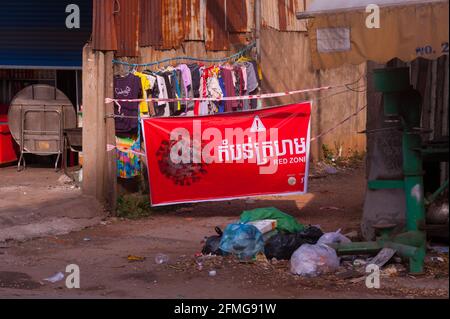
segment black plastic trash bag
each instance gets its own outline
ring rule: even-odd
[[[211,236],[207,238],[204,246],[202,250],[202,254],[206,255],[210,254],[215,255],[222,255],[222,251],[219,247],[221,239],[221,238],[223,234],[222,230],[218,227],[216,225],[215,230],[218,235]]]
[[[306,243],[311,244],[315,244],[324,233],[318,228],[313,226],[311,226],[300,232],[287,234],[280,233],[275,235],[271,237],[266,241],[264,249],[266,257],[269,259],[273,258],[286,260],[290,259],[292,255],[301,245]]]

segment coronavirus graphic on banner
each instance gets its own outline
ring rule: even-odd
[[[155,206],[179,203],[230,199],[262,195],[291,194],[305,193],[307,189],[309,155],[311,102],[301,103],[258,110],[197,117],[150,118],[141,120],[145,138],[146,156],[149,175],[151,204]]]

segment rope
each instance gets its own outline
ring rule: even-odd
[[[336,86],[327,86],[316,88],[298,90],[274,93],[269,93],[254,95],[227,97],[211,98],[207,97],[197,98],[159,98],[137,99],[117,99],[105,98],[105,104],[114,103],[121,105],[117,102],[140,102],[144,101],[149,102],[172,102],[201,101],[229,101],[244,100],[263,99],[279,97],[317,91],[327,90],[335,88],[344,87],[344,85],[340,85]]]
[[[242,49],[238,52],[228,57],[224,58],[206,59],[208,58],[198,58],[187,56],[176,57],[172,58],[168,58],[161,60],[149,63],[144,63],[140,64],[136,63],[131,63],[123,61],[113,59],[112,61],[114,64],[118,64],[130,66],[135,67],[148,67],[165,63],[173,61],[184,60],[195,61],[209,63],[221,63],[226,62],[230,60],[236,59],[240,57],[246,52],[253,48],[257,43],[253,42]]]
[[[330,133],[342,125],[353,117],[356,116],[363,110],[367,107],[367,104],[360,108],[355,112],[343,120],[333,127],[322,133],[310,139],[311,142],[317,140],[325,135],[329,134]]]

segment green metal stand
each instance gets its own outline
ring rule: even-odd
[[[425,224],[425,209],[423,179],[422,154],[421,150],[422,144],[420,133],[421,103],[421,98],[419,93],[411,87],[409,80],[409,68],[388,68],[374,70],[374,81],[376,90],[383,93],[384,103],[384,112],[386,116],[398,118],[402,124],[403,134],[402,144],[403,158],[403,180],[376,180],[367,182],[369,189],[382,189],[403,188],[406,196],[406,228],[404,233],[393,236],[392,231],[396,225],[390,224],[382,224],[374,226],[380,231],[380,236],[374,242],[358,242],[333,246],[339,255],[348,254],[375,253],[385,247],[395,249],[399,255],[409,259],[410,273],[422,273],[423,269],[426,250],[426,233],[420,229],[420,225]]]

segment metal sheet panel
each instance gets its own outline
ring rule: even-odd
[[[139,46],[154,46],[158,48],[162,45],[163,40],[162,29],[162,19],[161,12],[162,14],[161,0],[140,0],[140,27]]]
[[[306,31],[306,24],[305,20],[299,20],[295,17],[297,12],[304,12],[308,1],[306,0],[285,0],[285,11],[286,23],[286,27],[284,31]]]
[[[261,1],[261,20],[262,26],[272,28],[278,30],[279,30],[279,15],[278,10],[279,6],[278,4],[278,0],[276,1]]]
[[[93,0],[93,17],[92,40],[92,45],[93,49],[98,50],[117,50],[117,38],[113,12],[114,12],[114,0]]]
[[[225,0],[208,0],[206,6],[206,32],[205,36],[206,44],[206,49],[213,51],[219,51],[228,50],[229,44],[229,35],[227,31],[226,20],[226,5]]]
[[[226,3],[227,31],[234,33],[239,32],[247,32],[247,0],[227,0]]]
[[[138,56],[138,51],[139,15],[138,17],[139,9],[139,0],[116,0],[117,5],[114,17],[117,35],[117,51],[116,56],[121,57],[127,56],[130,57],[134,57]]]
[[[296,17],[296,13],[305,11],[305,7],[312,1],[310,0],[279,0],[275,1],[262,1],[261,7],[262,13],[262,26],[267,27],[273,28],[277,30],[284,31],[306,31],[306,25],[305,21],[298,20]]]
[[[185,4],[185,0],[162,0],[162,35],[163,33],[162,49],[166,49],[179,48],[184,38],[184,26],[186,17]]]
[[[5,68],[81,68],[82,62],[82,48],[89,39],[92,25],[92,0],[43,0],[38,2],[31,0],[17,0],[13,1],[2,1],[0,13],[0,67]],[[67,29],[66,24],[66,18],[69,14],[65,8],[70,4],[77,4],[80,9],[80,28]]]
[[[185,40],[204,40],[205,38],[204,34],[206,5],[206,0],[185,0],[186,4],[185,34]]]

